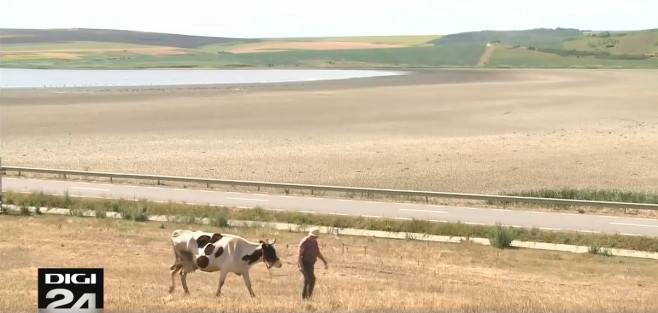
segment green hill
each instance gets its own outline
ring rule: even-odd
[[[658,68],[658,29],[619,32],[609,31],[586,31],[570,28],[538,29],[513,31],[479,31],[445,35],[333,37],[319,38],[284,38],[250,39],[198,36],[117,30],[87,29],[0,29],[0,67],[27,68],[118,68],[185,67],[213,68],[230,67],[341,67],[362,68],[385,67],[521,67],[544,68],[612,67],[631,68]]]
[[[480,44],[484,45],[488,43],[497,43],[499,42],[511,45],[539,46],[546,47],[561,47],[562,42],[566,40],[580,38],[583,32],[576,29],[568,29],[559,28],[555,29],[535,29],[515,31],[487,31],[467,32],[448,35],[430,42],[436,45],[471,44]]]
[[[97,29],[74,28],[74,29],[6,29],[0,29],[1,38],[0,45],[37,44],[71,42],[107,42],[144,45],[169,46],[183,48],[194,48],[202,45],[235,42],[258,41],[251,39],[243,39],[216,37],[183,35],[151,32],[144,32],[121,30]]]

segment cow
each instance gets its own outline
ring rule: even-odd
[[[170,294],[175,288],[175,274],[179,273],[181,281],[185,294],[189,294],[186,279],[187,273],[194,273],[197,269],[204,272],[210,272],[221,271],[218,286],[215,296],[219,296],[227,275],[230,272],[242,277],[251,297],[255,297],[251,284],[249,273],[251,267],[261,262],[265,263],[268,270],[273,267],[281,269],[282,265],[273,246],[276,240],[253,242],[236,235],[184,230],[174,230],[170,236],[174,251],[175,263],[170,267],[172,284],[169,290]]]

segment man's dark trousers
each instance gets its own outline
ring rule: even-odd
[[[314,264],[312,263],[303,262],[303,267],[302,265],[304,280],[304,286],[302,296],[303,299],[310,298],[312,295],[315,282],[314,268]]]

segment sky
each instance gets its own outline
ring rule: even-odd
[[[441,35],[467,31],[490,30],[517,30],[535,28],[576,28],[584,30],[633,30],[658,28],[658,0],[609,1],[605,0],[524,0],[457,0],[451,1],[429,0],[381,0],[377,1],[341,0],[321,1],[303,0],[187,0],[183,1],[159,0],[2,0],[0,12],[0,28],[95,28],[161,32],[192,35],[251,38],[309,37],[385,35]]]

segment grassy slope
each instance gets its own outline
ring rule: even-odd
[[[629,58],[649,54],[653,54],[657,52],[658,31],[652,30],[623,33],[613,33],[608,37],[602,37],[603,32],[596,32],[588,34],[575,30],[569,29],[554,30],[550,29],[536,29],[521,31],[488,31],[463,33],[445,36],[432,42],[438,45],[453,45],[459,43],[484,44],[488,42],[500,42],[489,62],[487,67],[533,67],[537,68],[588,67],[658,68],[658,59],[633,60]],[[592,56],[579,57],[570,54],[587,54],[596,51],[600,56]],[[533,47],[544,52],[528,50],[522,47]]]
[[[561,47],[562,42],[568,39],[582,37],[581,31],[570,29],[557,30],[551,29],[531,29],[533,30],[513,31],[486,31],[468,32],[448,35],[432,41],[434,43],[438,45],[471,44],[479,44],[483,45],[489,42],[499,41],[505,44],[512,45],[537,46],[546,47]]]
[[[42,60],[38,61],[30,60],[3,63],[3,67],[57,67],[80,68],[86,67],[99,68],[130,68],[153,67],[211,67],[234,66],[281,66],[285,67],[306,66],[356,66],[360,65],[377,66],[471,66],[476,63],[484,48],[478,45],[461,45],[448,47],[417,47],[382,49],[339,50],[327,51],[299,51],[269,52],[249,54],[215,53],[215,54],[199,52],[193,54],[172,56],[148,56],[133,54],[124,54],[119,58],[99,58],[94,56],[78,60],[67,61],[57,60]]]
[[[577,39],[565,41],[563,44],[564,48],[568,49],[583,50],[606,51],[619,54],[651,54],[658,53],[658,30],[648,30],[628,34],[624,33],[620,34],[613,34],[609,37],[591,36],[584,36]],[[606,47],[610,44],[615,47]]]
[[[592,57],[561,56],[556,54],[527,50],[520,48],[502,47],[495,50],[487,65],[489,67],[521,67],[544,68],[585,68],[608,67],[631,68],[658,68],[658,59],[633,60],[613,59],[604,59]]]

